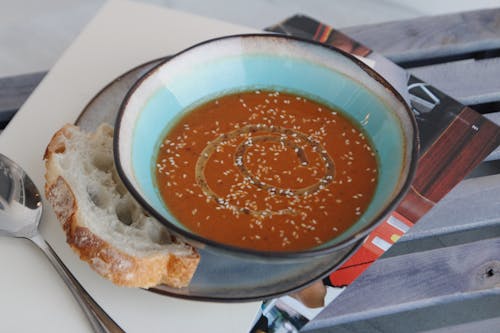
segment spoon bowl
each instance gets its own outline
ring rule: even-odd
[[[11,160],[0,154],[0,235],[25,238],[29,239],[37,235],[39,222],[42,214],[43,207],[40,195],[36,187],[32,181],[20,167]]]
[[[0,236],[5,236],[28,239],[38,246],[47,256],[51,263],[64,281],[83,310],[95,332],[124,332],[105,312],[92,298],[85,290],[62,262],[51,247],[43,238],[38,229],[42,214],[43,207],[41,195],[33,182],[20,166],[2,154],[0,154]]]

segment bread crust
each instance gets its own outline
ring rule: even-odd
[[[64,230],[67,242],[80,258],[88,263],[93,270],[120,286],[148,288],[160,284],[165,284],[176,288],[186,287],[192,278],[200,260],[198,252],[192,247],[185,245],[189,250],[186,254],[179,254],[166,251],[159,251],[143,256],[132,255],[106,241],[98,234],[89,229],[83,221],[84,217],[79,210],[78,198],[71,186],[60,172],[55,156],[66,153],[66,143],[71,140],[74,132],[79,130],[76,126],[68,124],[56,132],[48,145],[44,156],[46,169],[45,180],[45,194]],[[171,239],[175,244],[180,241],[171,235]]]

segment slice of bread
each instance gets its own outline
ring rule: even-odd
[[[113,128],[103,123],[94,133],[88,134],[83,132],[76,126],[66,125],[54,135],[45,152],[46,178],[45,193],[65,231],[68,243],[94,270],[117,285],[146,288],[161,284],[165,284],[174,287],[183,287],[188,285],[200,260],[199,255],[195,249],[172,235],[155,219],[147,215],[126,189],[115,170],[112,147]]]

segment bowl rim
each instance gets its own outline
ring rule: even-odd
[[[274,33],[246,33],[227,35],[208,39],[192,45],[164,59],[138,79],[128,91],[120,105],[115,122],[113,141],[113,156],[118,175],[127,189],[143,208],[162,224],[170,231],[184,239],[192,245],[198,248],[206,248],[234,255],[255,257],[266,260],[278,259],[282,260],[326,255],[343,248],[365,237],[383,221],[397,206],[409,191],[414,178],[418,159],[419,143],[418,129],[415,117],[409,106],[399,92],[383,77],[379,73],[351,54],[333,46],[300,37]],[[130,99],[134,93],[146,79],[155,74],[163,65],[189,51],[204,45],[223,40],[232,39],[242,39],[245,38],[275,38],[309,44],[315,47],[321,47],[337,53],[351,61],[371,77],[386,88],[401,104],[409,117],[411,127],[413,134],[405,149],[412,149],[409,161],[408,171],[400,190],[394,197],[368,224],[352,235],[337,244],[319,248],[309,248],[305,250],[283,251],[256,250],[227,244],[203,237],[186,229],[180,228],[157,211],[139,192],[134,186],[122,167],[119,148],[122,119]]]

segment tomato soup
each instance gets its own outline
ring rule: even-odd
[[[209,101],[190,110],[168,131],[159,148],[156,167],[156,178],[159,190],[169,211],[183,224],[195,233],[219,242],[249,249],[277,251],[293,251],[317,246],[339,235],[357,221],[367,208],[374,193],[377,181],[377,158],[372,145],[363,131],[339,111],[306,97],[278,91],[255,90],[226,95]]]

